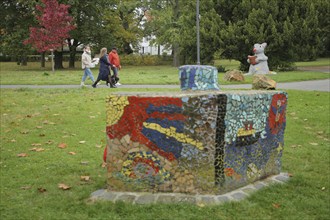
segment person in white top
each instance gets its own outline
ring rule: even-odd
[[[82,55],[82,68],[84,71],[84,75],[82,77],[81,86],[82,86],[86,85],[84,83],[87,77],[88,77],[92,80],[93,84],[95,81],[94,77],[90,69],[91,68],[95,67],[95,65],[96,64],[92,63],[91,56],[91,51],[90,46],[86,45],[84,48],[84,53]]]

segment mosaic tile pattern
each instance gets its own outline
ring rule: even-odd
[[[218,71],[215,67],[211,66],[201,65],[186,65],[179,67],[179,77],[181,84],[181,90],[218,90],[220,89],[218,83]]]
[[[121,94],[109,96],[107,103],[107,150],[108,188],[114,191],[159,192],[167,192],[197,194],[219,194],[248,184],[255,181],[280,172],[281,166],[281,158],[284,144],[283,139],[286,122],[285,115],[287,100],[287,94],[283,92],[268,91],[212,92],[197,92],[161,95],[139,94],[141,95]]]

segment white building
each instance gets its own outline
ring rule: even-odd
[[[139,54],[152,55],[161,55],[165,54],[167,55],[171,55],[172,51],[173,50],[169,50],[165,49],[165,47],[161,45],[153,45],[149,42],[155,37],[143,37],[143,39],[139,46]]]

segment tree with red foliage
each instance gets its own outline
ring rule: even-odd
[[[36,5],[36,9],[38,12],[36,18],[39,24],[37,27],[29,27],[30,35],[28,39],[24,41],[24,44],[31,44],[39,52],[53,51],[61,48],[65,44],[65,40],[70,37],[69,32],[75,28],[75,26],[71,24],[73,19],[68,12],[70,5],[60,4],[55,0],[42,0],[43,5]]]

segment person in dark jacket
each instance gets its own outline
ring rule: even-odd
[[[109,62],[107,52],[107,48],[102,48],[100,51],[100,59],[99,61],[100,65],[99,70],[99,74],[97,79],[92,86],[92,87],[96,88],[97,83],[101,80],[106,81],[108,86],[108,83],[112,89],[117,87],[115,85],[111,78],[110,72],[110,68],[114,66]]]

